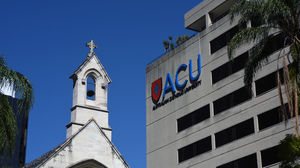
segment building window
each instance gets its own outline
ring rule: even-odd
[[[251,21],[251,27],[259,27],[263,24],[261,20],[253,19]]]
[[[177,131],[179,132],[196,124],[209,118],[210,118],[210,111],[209,104],[196,110],[178,119],[177,120]]]
[[[213,24],[220,20],[226,16],[228,15],[229,11],[230,10],[228,10],[224,12],[214,17],[213,18],[214,15],[210,13],[209,14],[211,15],[209,15],[212,21],[212,25]]]
[[[277,156],[278,154],[278,146],[274,146],[274,147],[269,148],[262,151],[261,151],[262,167],[264,167],[277,163],[281,161],[279,157]]]
[[[208,13],[211,21],[212,23],[212,24],[216,22],[224,17],[228,15],[230,8],[237,2],[239,1],[237,0],[226,0],[226,1],[212,10]]]
[[[227,44],[239,30],[238,26],[236,26],[232,28],[218,37],[214,39],[211,42],[210,40],[211,54],[212,54],[219,50],[220,49],[227,45]]]
[[[217,147],[218,147],[236,140],[251,134],[254,133],[254,123],[252,118],[226,129],[215,134],[216,146]]]
[[[275,108],[258,115],[258,118],[259,130],[262,130],[269,127],[279,123],[282,122],[282,115],[280,106]],[[285,104],[286,112],[287,110],[287,116],[289,120],[291,118],[291,114],[288,112],[289,110],[288,106],[289,105]]]
[[[283,34],[279,34],[277,35],[272,37],[268,42],[264,48],[264,51],[261,52],[267,55],[269,55],[280,49],[281,49],[285,46],[284,45],[285,38]],[[287,41],[287,44],[289,44],[289,41]]]
[[[277,71],[274,72],[262,78],[255,81],[256,91],[256,95],[259,95],[264,93],[268,91],[277,87]],[[283,83],[283,70],[281,69],[279,70],[281,83]]]
[[[235,73],[244,68],[245,64],[245,60],[249,59],[248,58],[248,52],[246,52],[232,60],[211,71],[212,75],[212,84],[213,84]]]
[[[247,156],[236,160],[225,164],[217,167],[218,168],[257,168],[257,161],[256,154],[252,154]]]
[[[95,100],[95,82],[93,78],[92,77],[88,77],[87,82],[87,99],[90,100]]]
[[[244,87],[233,92],[218,99],[213,102],[214,111],[214,115],[218,114],[228,109],[246,101],[250,99],[251,99],[252,96],[250,92]]]
[[[178,157],[179,163],[196,156],[211,150],[212,148],[211,142],[211,138],[210,136],[203,139],[186,146],[182,148],[178,149]]]

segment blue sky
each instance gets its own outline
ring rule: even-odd
[[[9,67],[24,74],[33,83],[35,95],[35,103],[29,117],[29,124],[26,162],[32,161],[66,140],[66,126],[70,121],[72,102],[72,82],[69,78],[85,59],[90,49],[84,46],[92,38],[99,47],[94,50],[112,80],[108,87],[108,95],[109,123],[113,130],[112,135],[112,141],[125,159],[132,168],[146,168],[146,128],[145,87],[145,68],[148,63],[164,53],[163,40],[167,40],[170,35],[175,39],[180,35],[188,34],[192,36],[195,32],[184,29],[184,14],[201,2],[192,0],[187,1],[177,0],[156,0],[148,1],[134,0],[122,1],[118,0],[112,1],[92,0],[86,1],[72,0],[56,0],[8,1],[0,0],[0,52],[5,56]]]

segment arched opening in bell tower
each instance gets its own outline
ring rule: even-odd
[[[87,86],[86,95],[88,100],[93,100],[94,102],[95,98],[95,92],[96,94],[95,90],[96,86],[95,88],[95,81],[92,77],[88,77],[87,82]]]

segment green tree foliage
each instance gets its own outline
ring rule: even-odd
[[[182,36],[178,36],[175,42],[177,46],[181,44],[182,42],[183,41]]]
[[[171,36],[169,36],[169,40],[171,44],[172,43],[173,37]]]
[[[25,76],[18,72],[14,71],[7,66],[4,56],[0,54],[0,88],[5,87],[9,87],[13,86],[15,94],[18,99],[18,112],[23,112],[27,115],[32,107],[34,100],[33,93],[33,89],[31,84],[29,80]],[[15,116],[6,96],[0,91],[0,156],[5,157],[9,156],[13,153],[15,146],[15,136],[17,132],[17,128],[16,123]]]
[[[169,49],[170,42],[169,44],[169,42],[165,40],[164,42],[163,40],[163,43],[165,51],[166,53]]]
[[[176,44],[176,45],[172,42],[173,38],[172,36],[169,36],[169,41],[164,40],[163,43],[165,51],[166,52],[170,51],[174,49],[178,46],[185,42],[186,41],[190,38],[188,34],[187,34],[183,36],[178,36],[175,42]]]
[[[284,85],[286,95],[288,102],[291,115],[295,112],[296,120],[295,128],[297,138],[298,136],[298,114],[299,106],[298,108],[299,86],[299,69],[300,47],[300,40],[299,42],[300,30],[299,24],[300,16],[300,0],[241,0],[230,8],[229,17],[232,23],[239,14],[240,18],[238,22],[240,29],[234,36],[228,44],[228,56],[231,60],[235,52],[240,46],[254,44],[253,48],[250,49],[249,53],[249,57],[245,64],[245,70],[244,82],[247,88],[251,90],[253,79],[260,68],[268,62],[270,42],[273,37],[279,34],[283,35],[285,40],[282,45],[283,46],[285,51],[285,47],[290,46],[290,50],[287,52],[283,51],[279,53],[283,53]],[[287,115],[284,109],[283,100],[279,75],[278,78],[278,90],[281,101],[284,120],[287,121]],[[286,64],[288,59],[290,65]],[[242,25],[248,25],[247,27]]]
[[[170,47],[171,50],[175,49],[175,47],[174,43],[172,43],[171,42]]]
[[[183,36],[178,36],[175,42],[176,42],[177,47],[178,46],[185,42],[186,41],[190,38],[188,34],[187,34]]]
[[[279,157],[282,161],[280,167],[281,168],[300,168],[300,140],[293,134],[287,134],[285,138],[282,140],[280,142],[278,149],[278,155]]]

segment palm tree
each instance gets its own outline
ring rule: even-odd
[[[168,36],[170,37],[168,38],[170,42],[171,45],[173,39],[172,36]]]
[[[173,37],[171,36],[169,36],[169,49],[171,50],[175,49],[175,46],[173,42],[172,43]]]
[[[175,48],[175,46],[173,42],[170,44],[170,50],[176,49]]]
[[[170,43],[168,41],[164,40],[163,43],[165,51],[166,53],[168,51],[170,46],[169,47]]]
[[[278,148],[278,156],[282,161],[279,167],[280,168],[299,168],[300,166],[299,164],[300,148],[297,148],[300,146],[300,142],[298,138],[293,134],[287,134],[285,138],[284,139],[280,141]]]
[[[260,68],[268,62],[269,53],[267,55],[268,48],[271,39],[278,34],[282,34],[285,40],[281,46],[285,47],[289,46],[290,50],[285,56],[289,61],[292,56],[293,61],[287,69],[288,73],[284,73],[284,77],[286,80],[285,85],[287,97],[291,97],[290,101],[294,100],[294,105],[296,120],[296,136],[298,137],[298,101],[299,91],[298,87],[300,82],[299,75],[300,43],[299,39],[300,33],[299,21],[300,17],[300,0],[241,0],[230,8],[229,17],[232,23],[234,18],[239,15],[241,16],[238,23],[240,28],[239,32],[234,35],[234,36],[228,44],[228,55],[231,60],[235,52],[241,46],[248,44],[254,44],[254,47],[249,50],[249,57],[245,64],[245,70],[244,82],[247,88],[251,89],[252,83],[256,73]],[[281,94],[280,80],[278,84],[279,92],[279,96],[283,96]],[[290,111],[293,115],[293,107],[290,105]],[[251,26],[246,27],[245,25],[249,24],[250,22]],[[283,100],[281,102],[283,108]]]
[[[184,36],[184,41],[187,41],[189,39],[189,35],[187,34],[185,35]]]
[[[3,55],[0,54],[0,88],[13,86],[15,94],[18,99],[18,107],[17,105],[18,112],[23,112],[27,115],[32,107],[34,100],[33,93],[33,89],[31,84],[29,80],[25,76],[18,72],[11,70],[7,65]],[[6,96],[0,91],[0,156],[5,157],[12,154],[14,150],[15,146],[15,136],[17,132],[17,128],[16,123],[15,116],[11,106],[10,105]]]
[[[183,37],[182,36],[178,36],[175,42],[176,42],[177,47],[178,46],[182,43],[183,39]]]

